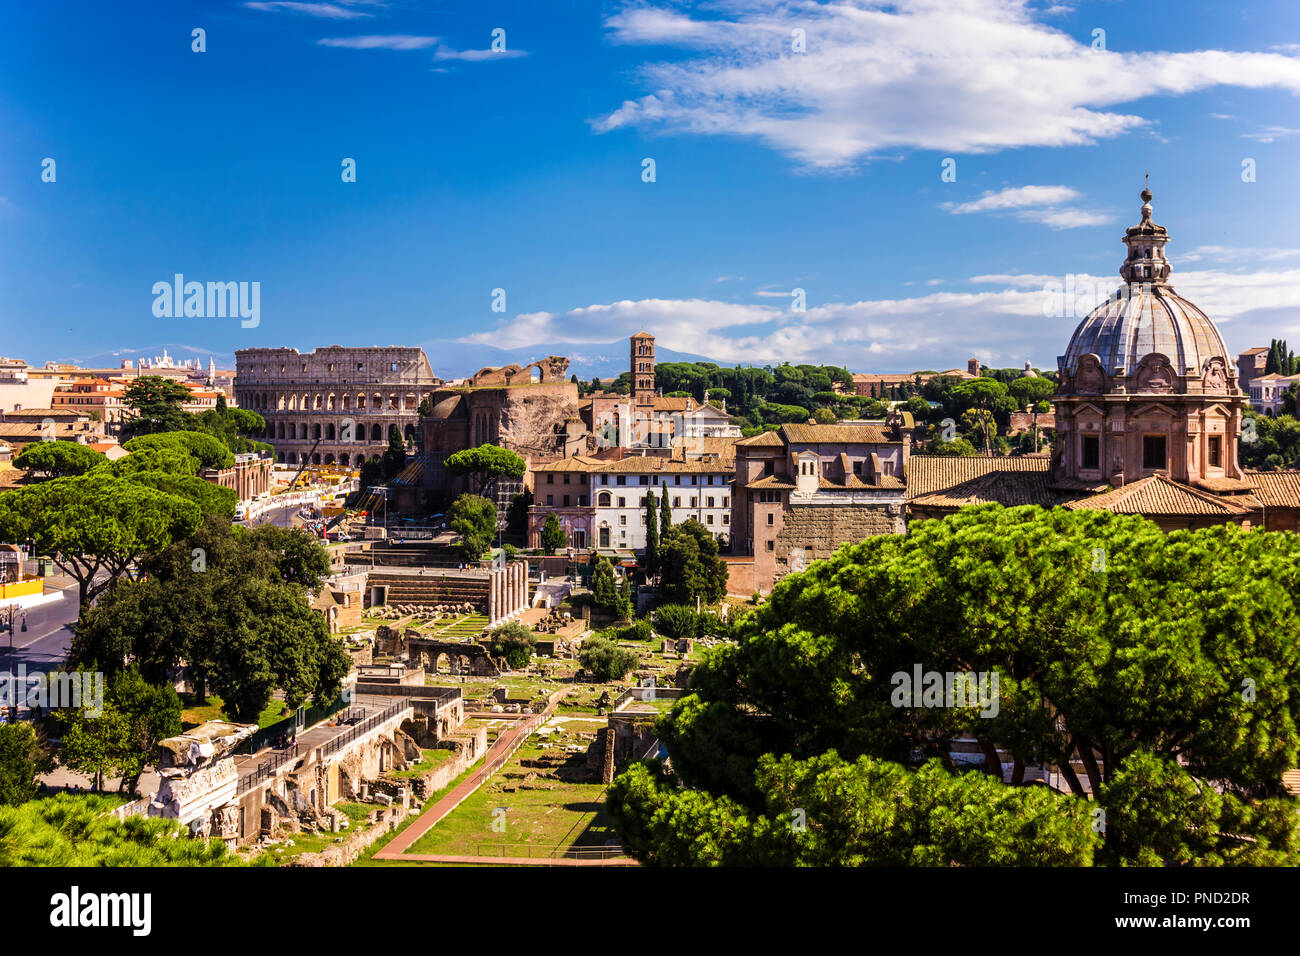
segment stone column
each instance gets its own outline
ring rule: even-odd
[[[511,566],[514,580],[513,606],[514,610],[522,612],[525,603],[522,594],[523,577],[522,573],[523,565],[516,563]]]
[[[496,571],[490,571],[488,582],[488,612],[489,624],[495,623],[499,616],[498,611],[499,607],[498,603],[496,583]]]

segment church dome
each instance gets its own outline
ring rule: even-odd
[[[1194,304],[1177,294],[1167,280],[1172,270],[1163,250],[1170,236],[1164,227],[1151,222],[1150,190],[1143,190],[1142,222],[1127,230],[1123,240],[1129,251],[1119,271],[1125,282],[1114,294],[1085,317],[1077,327],[1060,362],[1062,379],[1075,379],[1083,371],[1094,377],[1098,371],[1109,380],[1135,377],[1141,367],[1166,364],[1174,380],[1202,379],[1213,363],[1216,377],[1234,377],[1225,343],[1211,319]],[[1145,384],[1130,381],[1130,386]]]

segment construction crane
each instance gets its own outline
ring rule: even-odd
[[[313,445],[309,452],[305,453],[302,459],[302,464],[285,491],[292,491],[298,480],[307,467],[312,455],[316,450],[322,439],[318,438]]]

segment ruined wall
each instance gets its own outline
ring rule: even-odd
[[[873,535],[906,533],[901,500],[897,504],[794,505],[785,511],[783,524],[776,538],[774,556],[775,562],[774,579],[778,580],[785,574],[802,570],[814,560],[828,558],[844,543],[857,543]]]

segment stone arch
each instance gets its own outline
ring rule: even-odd
[[[326,454],[324,460],[324,465],[333,465],[335,462],[335,456],[332,454]],[[336,612],[338,608],[332,607],[329,609],[333,612]]]
[[[378,423],[373,423],[371,429],[370,440],[375,442],[382,441],[382,436],[381,425]]]
[[[335,440],[335,424],[331,422],[326,424],[326,440],[332,441]]]
[[[348,467],[350,464],[350,456],[348,453],[344,453],[339,456],[339,463],[344,467]]]

